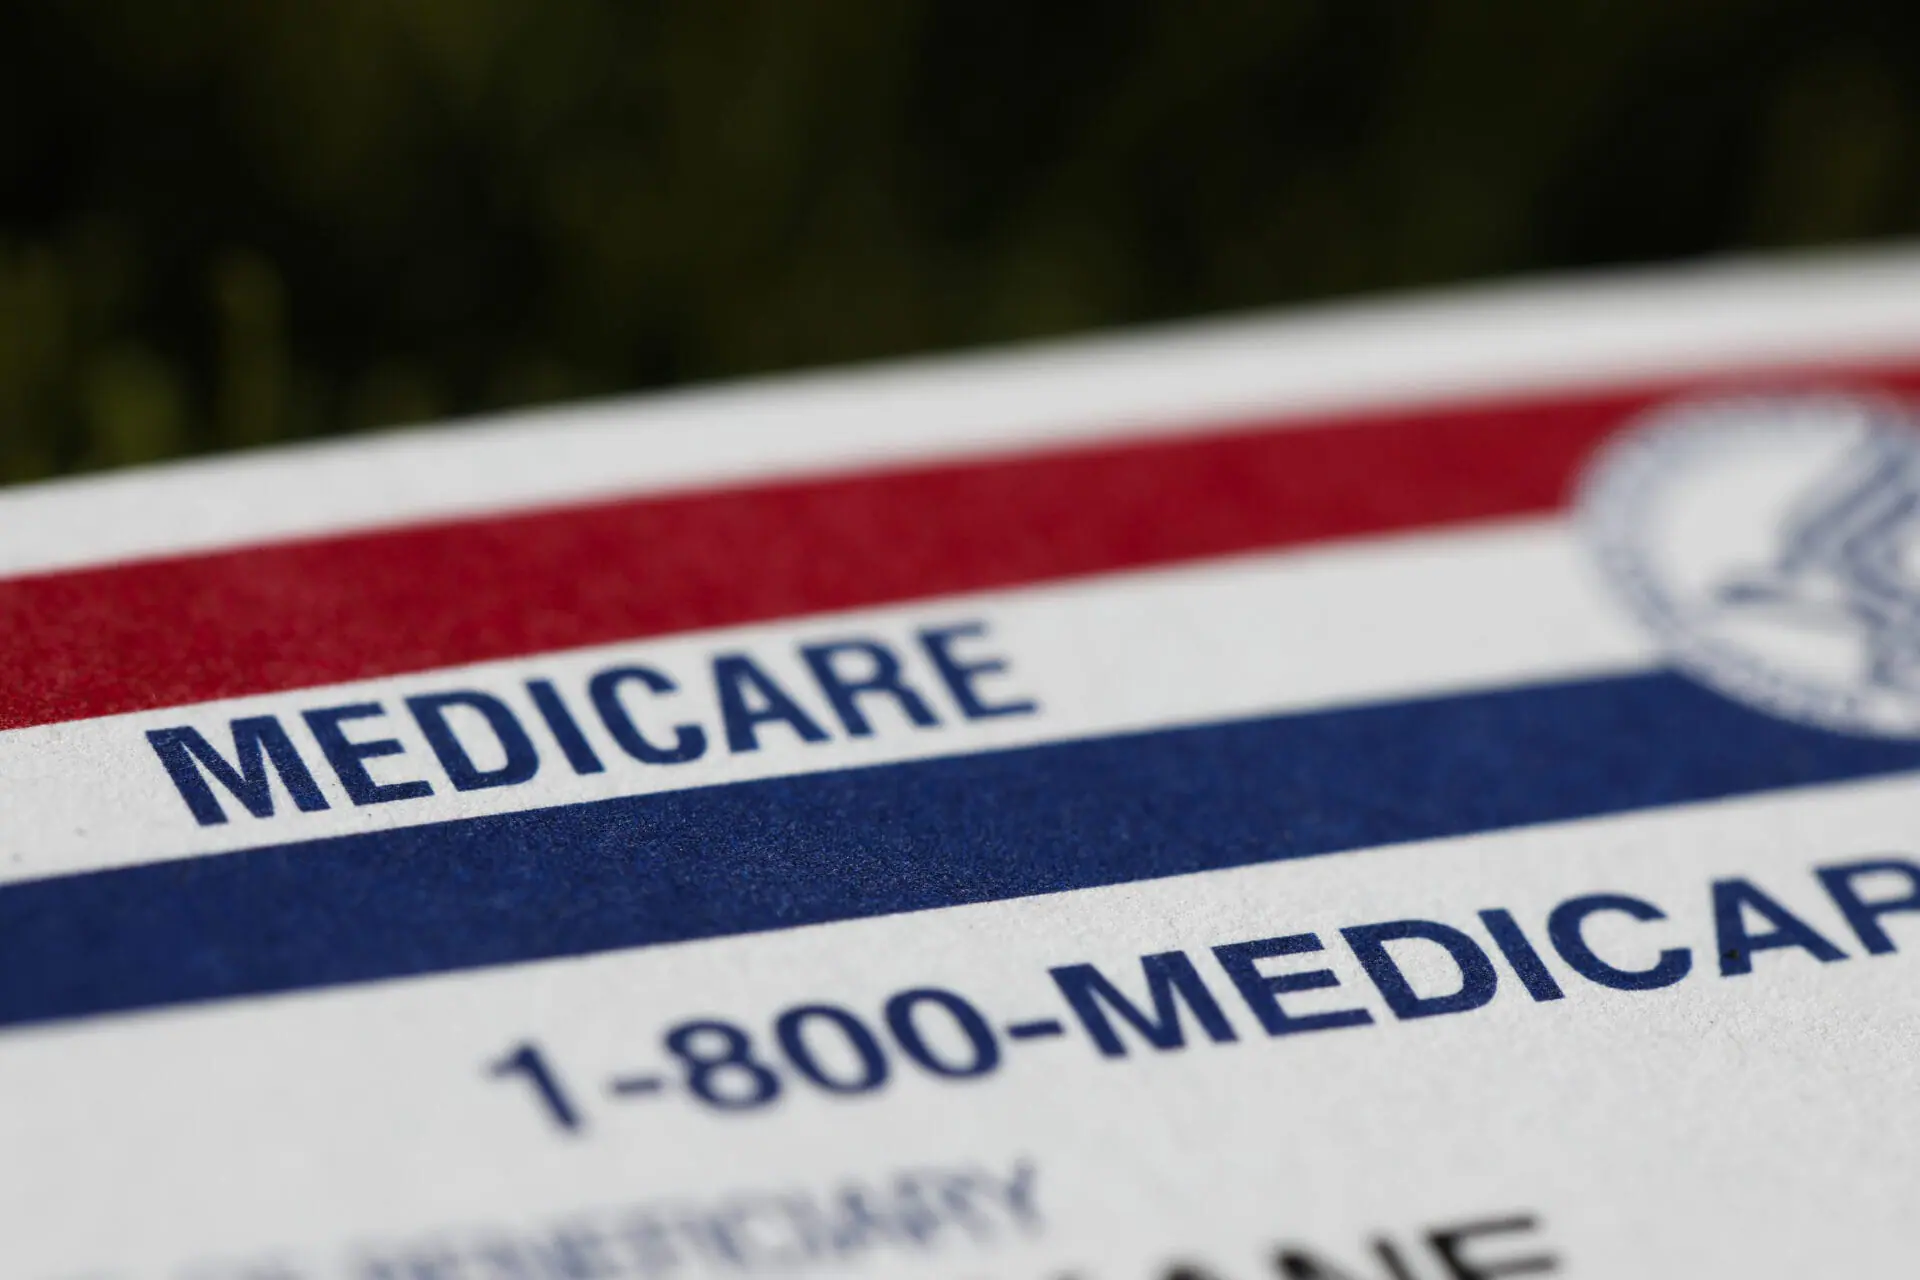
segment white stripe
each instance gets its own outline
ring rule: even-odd
[[[355,1249],[596,1221],[624,1205],[681,1206],[766,1188],[784,1193],[941,1161],[1037,1160],[1048,1251],[939,1254],[949,1265],[762,1271],[759,1276],[1166,1275],[1141,1264],[1191,1246],[1233,1276],[1269,1276],[1276,1241],[1302,1237],[1367,1277],[1365,1242],[1386,1230],[1509,1205],[1541,1212],[1581,1276],[1898,1277],[1913,1263],[1920,1118],[1920,918],[1882,917],[1901,950],[1867,956],[1811,874],[1818,865],[1913,848],[1912,782],[1899,779],[1833,786],[901,915],[102,1019],[0,1037],[0,1201],[9,1211],[0,1250],[8,1276],[236,1277],[208,1258],[270,1260],[309,1280],[355,1276]],[[1076,1026],[1061,1042],[1003,1042],[1007,1063],[986,1081],[937,1081],[899,1058],[886,1095],[831,1097],[792,1076],[777,1109],[719,1116],[690,1097],[660,1036],[683,1019],[721,1017],[749,1029],[759,1059],[782,1066],[768,1026],[782,1009],[830,999],[886,1034],[878,1013],[894,991],[925,984],[958,990],[995,1023],[1068,1014],[1047,969],[1090,961],[1140,1001],[1142,953],[1186,950],[1240,1036],[1215,1045],[1188,1022],[1186,1051],[1100,1060]],[[1502,964],[1494,1003],[1465,1015],[1396,1022],[1338,934],[1343,926],[1410,918],[1451,924],[1493,951],[1477,913],[1507,908],[1530,934],[1568,998],[1536,1005]],[[1331,969],[1338,985],[1285,996],[1293,1015],[1363,1007],[1376,1026],[1269,1039],[1206,950],[1210,945],[1308,932],[1326,947],[1276,972]],[[1608,991],[1575,974],[1549,946],[1544,920],[1557,902],[1602,891],[1656,903],[1666,919],[1597,918],[1591,932],[1615,963],[1645,965],[1660,947],[1692,948],[1693,974],[1666,991]],[[1752,975],[1718,976],[1710,883],[1744,876],[1850,954],[1828,966],[1791,947],[1758,955]],[[590,1119],[581,1139],[559,1139],[519,1082],[489,1080],[484,1068],[524,1037],[540,1043]],[[602,1082],[646,1069],[667,1074],[670,1092],[640,1103],[608,1100]],[[1487,1262],[1520,1256],[1531,1237],[1472,1241]],[[654,1274],[681,1280],[755,1272],[690,1266]]]
[[[622,795],[1323,707],[1645,668],[1658,661],[1647,643],[1603,597],[1571,532],[1557,521],[1526,521],[1421,537],[1373,540],[1048,586],[588,649],[370,682],[24,729],[0,735],[0,882],[240,848]],[[296,813],[281,795],[275,817],[256,820],[218,790],[232,819],[223,826],[198,828],[144,738],[146,729],[192,724],[228,754],[233,717],[278,714],[333,802],[326,812]],[[520,786],[454,793],[398,700],[408,695],[463,688],[491,690],[514,707],[542,752],[540,773]],[[877,734],[860,740],[844,733],[796,654],[797,645],[857,635],[875,635],[905,656],[909,683],[925,693],[945,722],[939,729],[914,728],[884,703],[872,710]],[[681,691],[661,700],[641,698],[657,739],[671,741],[670,725],[700,723],[710,743],[704,759],[676,766],[641,765],[624,757],[595,719],[583,690],[590,673],[620,663],[644,663],[673,677]],[[776,725],[755,754],[726,751],[708,673],[711,655],[731,649],[754,654],[833,736],[810,746]],[[356,739],[398,737],[407,753],[371,764],[381,781],[427,778],[436,795],[355,809],[325,768],[298,712],[374,699],[393,714],[351,726]],[[1042,708],[1034,715],[964,722],[912,637],[919,628],[979,618],[990,632],[968,650],[1005,656],[1011,669],[982,686],[993,698],[1032,696]],[[530,676],[555,680],[609,768],[600,775],[575,776],[539,723],[523,685]]]
[[[1005,354],[922,360],[865,371],[794,376],[485,421],[27,487],[0,497],[0,576],[561,501],[1202,426],[1247,415],[1285,415],[1414,403],[1441,397],[1573,387],[1769,364],[1920,357],[1920,256],[1909,249],[1760,264],[1738,263],[1468,290],[1407,301],[1326,306],[1285,316],[1181,326],[1133,336],[1047,345]]]

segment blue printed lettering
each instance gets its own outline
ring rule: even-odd
[[[1278,999],[1280,994],[1338,987],[1339,979],[1327,968],[1276,975],[1262,974],[1257,967],[1257,960],[1322,951],[1323,945],[1315,934],[1305,933],[1212,947],[1213,955],[1237,988],[1248,1007],[1270,1036],[1274,1036],[1370,1024],[1373,1019],[1365,1009],[1343,1009],[1311,1014],[1291,1014],[1283,1009]]]
[[[1497,973],[1483,950],[1465,932],[1436,922],[1414,919],[1344,928],[1341,934],[1396,1016],[1404,1020],[1466,1012],[1483,1006],[1492,1000],[1497,988]],[[1459,990],[1443,996],[1421,996],[1414,990],[1385,945],[1391,941],[1430,941],[1447,952],[1459,975]]]
[[[272,817],[274,808],[269,762],[298,810],[310,813],[330,807],[284,728],[274,716],[233,719],[234,763],[229,763],[195,728],[185,726],[149,731],[146,736],[193,816],[201,826],[224,824],[229,820],[201,770],[218,782],[255,818]]]
[[[381,739],[363,742],[350,740],[341,726],[345,721],[383,717],[387,713],[376,701],[305,711],[303,718],[353,803],[359,806],[423,797],[432,793],[431,785],[425,779],[383,784],[373,779],[362,761],[404,753],[404,746],[395,739]]]
[[[405,702],[454,787],[461,792],[523,783],[537,774],[539,758],[532,742],[511,711],[500,699],[478,691],[468,690],[410,697]],[[480,770],[446,718],[448,708],[463,707],[479,713],[506,756],[499,768]]]
[[[821,689],[850,735],[859,737],[870,736],[874,730],[859,705],[858,696],[879,694],[892,698],[910,722],[921,728],[938,726],[939,720],[922,697],[903,682],[900,661],[888,648],[869,640],[853,640],[803,647],[801,653]],[[866,674],[852,678],[840,670],[838,660],[843,655],[858,655],[865,658]]]
[[[641,733],[620,698],[620,686],[635,682],[655,694],[673,693],[676,689],[674,682],[664,674],[645,667],[629,666],[610,669],[596,674],[589,683],[589,696],[611,736],[626,753],[643,763],[665,765],[682,763],[700,758],[707,748],[704,730],[696,724],[681,724],[674,727],[674,744],[670,747],[659,747]]]
[[[1209,1037],[1216,1042],[1236,1041],[1236,1034],[1188,957],[1183,952],[1173,951],[1140,958],[1153,1008],[1151,1015],[1138,1008],[1091,963],[1051,968],[1050,974],[1103,1056],[1125,1057],[1128,1049],[1106,1016],[1110,1008],[1158,1050],[1175,1050],[1184,1047],[1185,1039],[1180,1014],[1182,1000]]]
[[[1549,938],[1564,961],[1585,978],[1600,985],[1621,990],[1648,990],[1669,986],[1683,979],[1691,969],[1691,953],[1686,947],[1663,950],[1652,966],[1637,970],[1619,968],[1601,959],[1587,944],[1583,931],[1586,920],[1593,914],[1608,911],[1623,913],[1638,921],[1665,920],[1665,913],[1650,903],[1624,895],[1598,894],[1581,896],[1562,903],[1549,914]]]
[[[778,683],[745,654],[725,654],[713,659],[713,674],[720,702],[730,752],[741,753],[758,750],[757,726],[773,722],[785,723],[804,743],[824,742],[828,735]]]
[[[1714,881],[1712,892],[1721,973],[1724,977],[1751,973],[1753,952],[1786,947],[1802,948],[1824,963],[1844,959],[1844,952],[1744,877]],[[1773,927],[1760,934],[1751,933],[1746,926],[1746,913],[1752,911]]]
[[[590,744],[552,682],[546,679],[531,679],[526,682],[526,687],[549,730],[576,774],[586,775],[604,772],[606,767]]]
[[[1006,672],[1008,662],[1000,658],[986,658],[966,662],[954,654],[954,641],[985,635],[985,623],[976,621],[939,628],[924,629],[918,634],[921,644],[963,714],[971,720],[1013,715],[1032,714],[1038,710],[1037,703],[1028,697],[993,704],[985,701],[975,686],[980,677]]]
[[[1878,918],[1891,913],[1920,912],[1920,866],[1908,860],[1887,858],[1832,865],[1817,869],[1818,878],[1869,954],[1880,955],[1896,951],[1895,945]],[[1854,881],[1868,876],[1899,876],[1907,882],[1907,892],[1902,896],[1869,900],[1862,897]]]
[[[1564,998],[1563,991],[1528,938],[1510,913],[1504,909],[1488,909],[1478,914],[1499,949],[1530,996],[1538,1003]]]

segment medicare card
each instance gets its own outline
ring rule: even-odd
[[[0,498],[0,1274],[25,1280],[1488,1280],[1493,1277],[1897,1276],[1920,1258],[1920,255],[1876,254],[1520,285],[696,391],[30,487]]]

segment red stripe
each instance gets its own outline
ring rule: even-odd
[[[1664,386],[1221,431],[1211,434],[609,502],[307,540],[0,582],[0,726],[13,727],[352,680],[646,636],[1078,576],[1330,539],[1550,511],[1559,507],[1582,460],[1623,418],[1683,388]],[[1852,375],[1850,384],[1920,391],[1920,365]]]

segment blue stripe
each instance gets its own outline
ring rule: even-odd
[[[287,845],[0,887],[0,1026],[579,954],[1053,892],[1920,768],[1920,744],[1846,737],[1762,717],[1671,674],[1652,674],[1223,724],[622,799]]]

